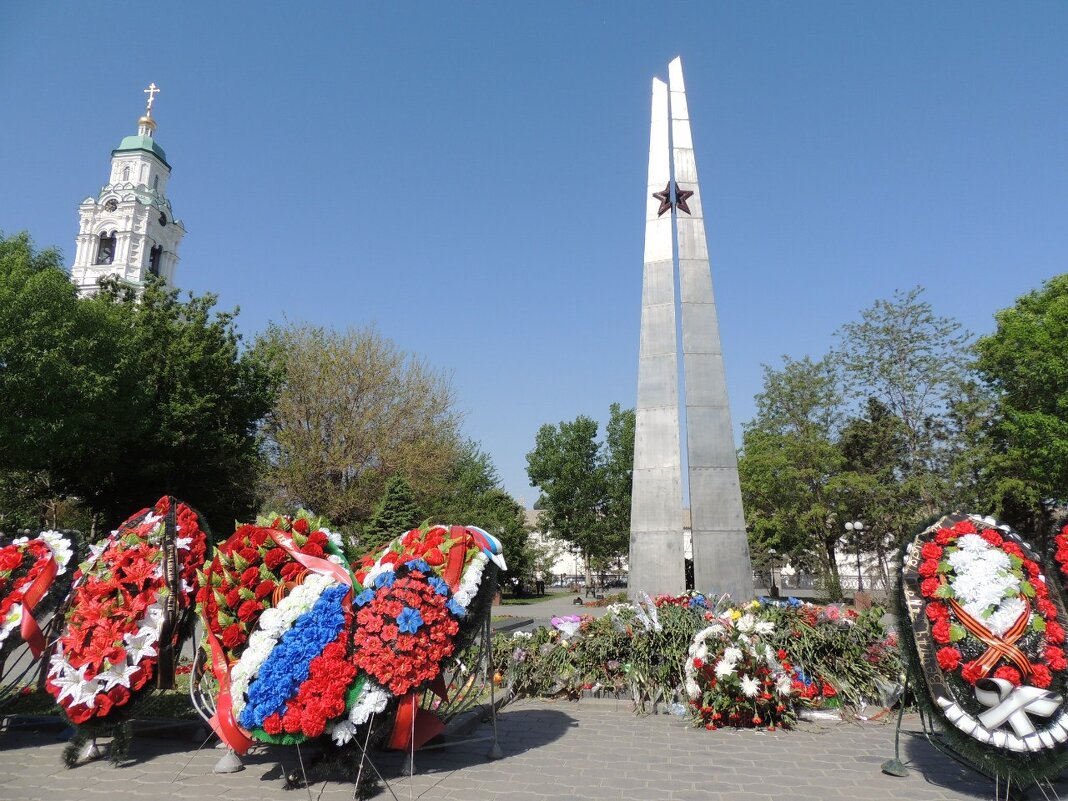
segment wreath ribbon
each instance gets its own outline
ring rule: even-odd
[[[992,632],[981,622],[972,616],[953,598],[948,598],[948,604],[967,631],[987,645],[987,651],[976,661],[981,670],[980,678],[985,678],[1001,658],[1005,658],[1012,662],[1020,669],[1024,676],[1032,674],[1032,666],[1026,655],[1014,644],[1027,630],[1030,613],[1029,604],[1004,635],[1000,637]]]
[[[208,626],[206,633],[212,657],[212,671],[219,686],[219,690],[215,713],[209,720],[209,724],[222,741],[236,753],[244,755],[253,744],[250,733],[237,722],[233,714],[232,698],[230,692],[230,670],[224,651],[214,634]]]
[[[1012,728],[1017,736],[1024,737],[1035,733],[1036,729],[1027,714],[1048,718],[1058,710],[1062,701],[1062,697],[1050,691],[1031,686],[1014,687],[1010,681],[995,678],[976,681],[975,698],[988,709],[977,717],[979,722],[989,730],[994,730],[1007,722]]]
[[[44,596],[51,585],[58,572],[58,566],[54,554],[50,554],[44,568],[24,594],[22,601],[23,612],[20,627],[20,635],[29,647],[34,658],[40,658],[46,647],[45,637],[38,623],[33,614],[35,607]]]

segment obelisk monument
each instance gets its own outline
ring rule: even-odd
[[[737,602],[749,599],[754,592],[701,200],[680,58],[669,64],[669,85],[653,79],[641,324],[633,479],[629,587],[632,596],[639,592],[676,594],[685,590],[680,436],[678,335],[676,325],[676,263],[681,314],[683,383],[686,408],[686,435],[695,590],[706,593],[729,593]]]

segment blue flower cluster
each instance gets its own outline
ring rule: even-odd
[[[431,576],[428,580],[428,584],[432,587],[437,595],[445,596],[449,596],[449,587],[445,581],[435,576]]]
[[[432,571],[428,563],[420,559],[412,560],[406,563],[406,565],[410,570],[418,570],[426,574],[431,574]]]
[[[405,633],[413,634],[425,623],[419,611],[411,607],[406,607],[397,618],[397,625],[400,632]]]
[[[686,606],[691,609],[696,607],[705,608],[709,608],[706,597],[702,594],[698,593],[689,599]]]
[[[458,618],[462,618],[466,616],[466,609],[459,604],[456,600],[451,598],[446,602],[446,606],[451,613]]]
[[[396,577],[394,570],[388,570],[378,575],[373,583],[376,588],[388,587],[392,588]]]
[[[249,730],[261,726],[265,718],[274,713],[284,714],[287,700],[296,695],[301,684],[308,679],[310,662],[330,643],[336,639],[344,625],[345,617],[342,601],[348,590],[347,586],[337,585],[325,590],[310,611],[298,618],[291,629],[284,633],[263,664],[248,690],[248,702],[240,715],[240,724]]]
[[[371,602],[375,598],[375,593],[373,589],[367,588],[354,597],[354,601],[355,605],[361,607]]]

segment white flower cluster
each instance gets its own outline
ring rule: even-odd
[[[337,722],[330,729],[330,733],[336,744],[342,745],[348,742],[353,738],[358,726],[364,723],[374,714],[382,712],[385,708],[391,696],[389,692],[368,679],[363,687],[359,696],[349,712],[347,718]]]
[[[490,560],[483,551],[479,551],[474,557],[466,569],[457,590],[453,595],[453,600],[466,610],[477,593],[480,585],[485,566]]]
[[[757,662],[763,661],[776,680],[776,692],[783,697],[790,694],[792,681],[790,675],[784,672],[775,652],[770,645],[760,643],[757,635],[768,635],[774,631],[774,624],[769,621],[757,620],[751,613],[745,613],[733,626],[725,620],[713,623],[696,634],[691,642],[684,671],[686,693],[691,700],[698,700],[701,696],[701,688],[696,679],[698,670],[694,663],[695,659],[707,664],[709,657],[708,640],[716,640],[727,644],[714,666],[716,677],[721,680],[737,675],[739,665],[747,655]],[[739,680],[743,694],[748,697],[756,697],[760,692],[760,680],[747,674],[740,674]]]
[[[129,688],[132,676],[140,669],[140,663],[145,657],[157,656],[157,644],[164,613],[162,603],[157,601],[148,607],[139,622],[136,632],[127,632],[123,637],[123,646],[126,651],[126,659],[91,678],[85,677],[86,666],[75,668],[65,659],[62,644],[58,643],[50,663],[49,678],[61,689],[56,701],[61,701],[66,697],[70,698],[70,706],[83,704],[92,709],[96,704],[96,694],[107,692],[117,685]]]
[[[37,535],[36,539],[42,541],[50,550],[57,565],[56,577],[64,574],[73,556],[73,550],[71,542],[58,531],[46,530]],[[23,606],[21,602],[12,605],[8,612],[0,622],[0,645],[2,645],[12,631],[21,625],[23,616]],[[31,539],[24,536],[14,540],[12,544],[16,546],[27,544]]]
[[[309,612],[325,590],[336,582],[332,577],[311,572],[301,584],[293,588],[280,602],[277,606],[263,611],[241,657],[231,671],[231,695],[234,718],[238,717],[246,704],[246,694],[249,686],[283,634],[290,629],[299,617]]]
[[[955,597],[967,613],[981,622],[993,633],[999,636],[1009,629],[1029,607],[1026,601],[1019,597],[1021,586],[1020,578],[1012,572],[1009,554],[987,542],[980,535],[966,534],[957,539],[958,550],[947,555],[947,559],[955,574],[949,583]]]

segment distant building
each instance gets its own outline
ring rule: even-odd
[[[163,149],[153,137],[157,126],[152,116],[152,105],[158,89],[152,83],[146,91],[149,95],[146,112],[137,122],[137,134],[125,137],[112,153],[110,178],[97,194],[86,198],[79,207],[79,226],[74,263],[71,268],[71,279],[82,297],[96,293],[100,278],[112,276],[135,288],[142,287],[150,274],[159,276],[172,286],[178,261],[178,246],[185,233],[184,224],[174,216],[166,191],[171,169]]]

